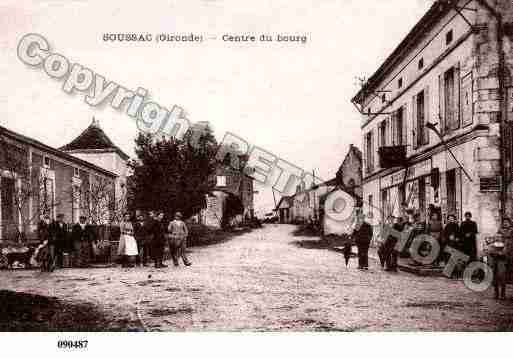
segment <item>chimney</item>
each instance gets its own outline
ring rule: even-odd
[[[98,119],[97,119],[93,116],[91,127],[93,127],[100,128],[100,124]]]

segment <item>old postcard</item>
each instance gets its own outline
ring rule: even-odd
[[[77,0],[1,0],[0,185],[0,332],[65,333],[53,345],[61,351],[88,351],[89,338],[71,333],[138,332],[322,333],[367,332],[511,332],[513,325],[513,2],[504,0],[336,0],[310,1],[160,0],[148,2]]]

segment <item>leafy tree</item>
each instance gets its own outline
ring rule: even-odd
[[[209,126],[199,128],[194,126],[182,139],[164,137],[156,138],[150,134],[140,133],[135,142],[137,159],[130,163],[134,174],[130,181],[129,207],[133,210],[137,209],[146,210],[162,210],[171,218],[177,210],[182,212],[186,218],[198,213],[202,208],[206,208],[206,195],[214,189],[213,174],[215,173],[216,163],[217,142]]]

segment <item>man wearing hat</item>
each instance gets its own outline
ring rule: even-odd
[[[175,266],[179,266],[179,258],[181,257],[183,261],[184,265],[189,266],[192,264],[188,259],[186,255],[186,241],[188,234],[188,230],[186,224],[182,220],[182,215],[179,211],[175,215],[175,219],[169,224],[168,231],[170,235],[170,247],[173,261]]]
[[[63,267],[63,252],[71,253],[71,248],[68,236],[68,227],[64,220],[64,214],[57,214],[57,220],[51,223],[49,231],[51,236],[53,240],[56,260],[59,267]]]

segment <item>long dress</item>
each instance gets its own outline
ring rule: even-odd
[[[121,231],[121,234],[118,249],[118,256],[137,256],[138,254],[137,243],[134,236],[134,232],[132,224],[129,222],[123,222],[120,227]]]

